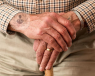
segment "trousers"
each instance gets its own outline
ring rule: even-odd
[[[39,66],[36,61],[36,54],[34,50],[33,49],[33,44],[34,40],[32,39],[27,38],[26,36],[20,33],[16,33],[13,35],[11,35],[0,33],[0,76],[44,76],[44,72],[40,72],[39,70]],[[65,52],[61,52],[57,58],[53,66],[53,68],[54,76],[95,76],[95,31],[91,32],[93,33],[88,33],[88,32],[87,28],[84,28],[84,29],[78,32],[77,35],[76,39],[72,41],[73,43],[71,47]]]

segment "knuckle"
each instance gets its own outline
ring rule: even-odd
[[[69,26],[70,25],[70,21],[68,20],[65,21],[65,26]]]
[[[52,38],[49,39],[50,44],[54,43],[56,41]]]
[[[61,36],[58,34],[56,34],[56,39],[61,39]]]
[[[41,26],[42,27],[48,27],[47,21],[45,20],[44,20]]]
[[[42,34],[42,30],[40,29],[37,30],[37,35],[41,35]]]
[[[61,32],[59,33],[63,34],[64,33],[63,29],[59,31]]]
[[[51,21],[51,17],[50,16],[46,16],[44,19],[44,21],[45,23]]]
[[[52,17],[53,16],[56,16],[57,14],[58,13],[51,12]]]
[[[41,44],[43,48],[46,48],[46,42],[42,41],[42,43]]]
[[[62,32],[64,33],[68,31],[67,30],[65,27]]]
[[[44,54],[40,52],[36,52],[36,56],[38,57],[42,57],[43,55]]]
[[[47,60],[50,56],[50,55],[45,53],[44,56]]]
[[[43,64],[42,62],[42,67],[45,68],[47,63],[45,61]]]

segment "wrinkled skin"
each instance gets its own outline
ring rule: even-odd
[[[34,45],[34,49],[36,52],[37,62],[40,66],[39,70],[42,71],[44,71],[46,69],[50,69],[53,65],[53,64],[57,57],[60,52],[54,49],[52,52],[45,50],[48,48],[53,48],[51,46],[42,40],[35,40]],[[67,19],[69,18],[71,22],[72,23],[74,28],[75,28],[76,32],[80,30],[80,22],[77,16],[72,12],[67,12],[69,13],[60,13],[58,14]],[[70,44],[69,48],[71,45],[72,43],[70,41],[66,41],[69,43],[67,44]],[[63,32],[64,36],[66,36],[65,32],[64,34]],[[63,37],[65,41],[66,43],[65,37]],[[69,28],[72,30],[74,29]],[[73,39],[72,36],[71,38]],[[64,51],[66,51],[65,49]]]

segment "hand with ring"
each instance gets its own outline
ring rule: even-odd
[[[35,40],[35,43],[34,43],[34,50],[36,50],[36,58],[37,58],[37,62],[40,65],[40,68],[39,69],[40,71],[44,71],[45,69],[50,69],[52,66],[57,57],[58,56],[59,52],[50,47],[48,44],[41,40]],[[35,48],[37,48],[37,49],[35,49]],[[36,47],[35,46],[36,45]],[[47,49],[46,49],[47,48]]]
[[[36,52],[37,62],[39,65],[40,63],[40,68],[39,69],[40,71],[44,71],[46,69],[50,69],[53,65],[53,64],[55,61],[57,57],[60,52],[57,51],[59,50],[52,49],[48,44],[41,40],[35,40],[34,45],[33,47]],[[74,18],[70,17],[73,18],[71,20],[75,29],[76,29],[76,33],[80,28],[80,24],[79,20],[75,17]],[[63,15],[63,17],[66,16],[64,17],[68,19],[68,15],[69,17],[70,13],[67,13],[64,15],[62,13],[59,15]],[[67,16],[65,15],[67,14]],[[78,21],[77,22],[77,20],[78,20]],[[64,36],[65,36],[65,35],[64,34]],[[64,45],[64,44],[63,43],[63,45]]]
[[[71,43],[73,38],[74,40],[76,36],[76,32],[71,22],[68,20],[62,17],[58,14],[53,12],[46,12],[48,13],[37,14],[35,15],[23,13],[19,13],[14,16],[11,20],[9,24],[8,30],[9,28],[9,30],[19,32],[23,34],[29,38],[34,39],[40,39],[44,41],[49,44],[49,45],[55,49],[60,52],[63,50],[67,50],[66,49],[67,46],[71,46],[70,41]],[[74,30],[71,30],[72,29]]]

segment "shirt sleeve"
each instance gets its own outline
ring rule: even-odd
[[[85,20],[87,24],[89,29],[88,28],[89,32],[91,32],[95,30],[95,0],[88,0],[83,3],[72,9],[73,10],[78,12]]]
[[[3,0],[0,0],[0,32],[7,33],[7,28],[10,21],[13,17],[14,15],[20,12],[23,12],[19,10],[14,8],[11,6],[7,4],[4,4]]]

